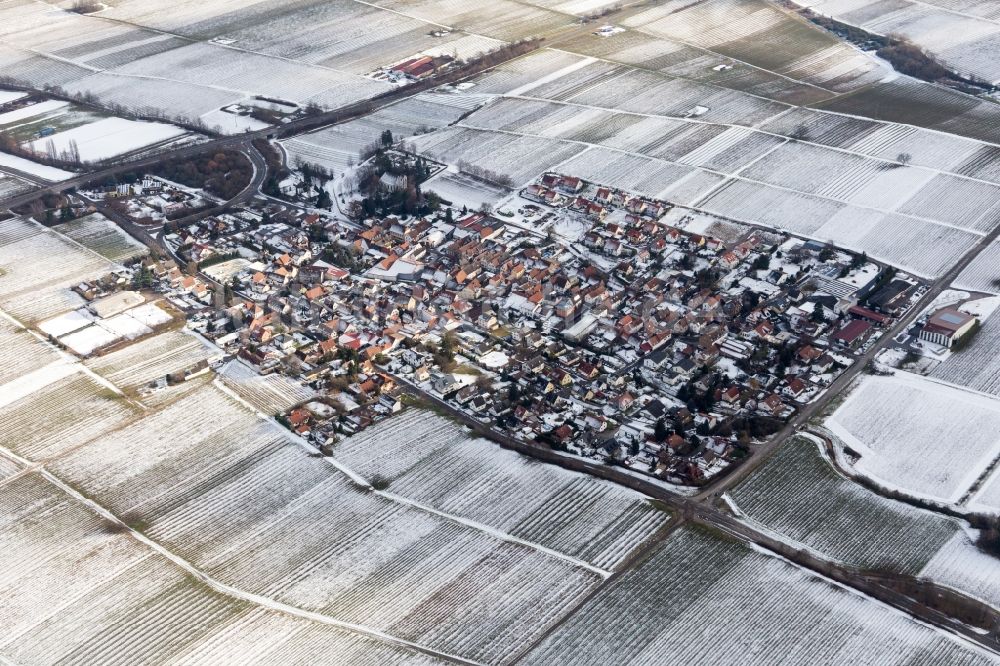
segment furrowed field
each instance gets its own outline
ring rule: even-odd
[[[550,74],[512,90],[518,97],[499,97],[447,129],[416,137],[416,148],[430,157],[453,164],[463,161],[509,176],[520,185],[548,169],[705,210],[741,222],[773,227],[861,252],[927,277],[940,275],[1000,222],[1000,172],[993,168],[992,147],[927,131],[800,109],[785,113],[782,105],[761,106],[761,100],[730,91],[718,98],[678,95],[691,84],[598,61],[556,61]],[[637,95],[623,95],[621,88],[635,80]],[[550,62],[536,53],[521,60],[543,64]],[[486,86],[502,75],[496,71],[483,78]],[[659,85],[672,88],[658,96]],[[753,102],[757,117],[743,101]]]
[[[731,500],[749,520],[783,536],[804,544],[830,558],[858,567],[912,574],[917,574],[948,540],[961,529],[959,522],[880,497],[838,474],[820,455],[815,442],[803,437],[791,440],[765,464],[731,493]]]
[[[333,457],[369,480],[377,478],[389,482],[388,492],[453,515],[461,516],[522,539],[580,558],[604,569],[613,569],[656,530],[666,524],[668,516],[631,490],[532,461],[481,439],[475,439],[461,427],[428,411],[412,410],[336,445]]]
[[[0,221],[0,305],[5,311],[24,322],[36,322],[83,305],[83,299],[68,289],[79,282],[104,275],[115,266],[111,262],[83,248],[64,237],[33,222],[17,218]],[[25,257],[45,257],[45,261],[25,261]]]
[[[585,666],[638,664],[651,666],[662,663],[767,665],[822,664],[987,664],[995,662],[987,653],[916,622],[906,616],[802,570],[786,562],[696,528],[685,527],[672,535],[653,556],[615,581],[545,639],[522,662],[528,664]]]
[[[13,663],[143,663],[218,664],[239,653],[241,663],[270,663],[279,653],[283,664],[409,664],[421,666],[444,663],[406,647],[388,644],[351,631],[250,604],[212,589],[154,550],[132,538],[39,475],[33,474],[0,485],[0,543],[4,544],[0,554],[0,614],[5,630],[0,638],[0,657]]]

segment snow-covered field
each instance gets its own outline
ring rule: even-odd
[[[281,142],[288,156],[289,163],[294,164],[298,160],[320,165],[338,174],[347,169],[349,165],[360,161],[359,154],[362,150],[378,140],[384,130],[391,131],[395,140],[404,139],[449,125],[487,100],[483,96],[471,94],[434,92],[428,92],[417,95],[358,119],[328,127]]]
[[[680,663],[696,666],[727,664],[746,666],[785,664],[989,664],[995,661],[987,652],[915,621],[905,615],[759,551],[686,526],[670,536],[658,552],[584,604],[581,609],[543,640],[521,663],[542,666],[601,666]]]
[[[131,153],[181,137],[187,132],[183,129],[169,124],[149,122],[141,122],[118,118],[106,118],[101,120],[60,132],[33,142],[29,145],[30,149],[38,153],[44,153],[52,144],[59,153],[69,150],[74,143],[79,149],[80,158],[85,161],[98,161]]]
[[[222,382],[258,410],[269,415],[275,415],[286,411],[296,404],[306,401],[315,396],[314,390],[279,372],[261,376],[255,370],[239,360],[233,360],[226,364],[219,372]]]
[[[53,346],[44,343],[39,340],[27,330],[15,325],[4,317],[0,316],[0,385],[27,374],[59,360],[60,356]]]
[[[582,150],[584,146],[560,141],[463,128],[447,128],[436,132],[416,137],[412,140],[418,151],[442,162],[453,164],[463,161],[510,177],[517,186],[525,185],[549,169]]]
[[[885,35],[891,34],[904,36],[931,53],[945,65],[965,75],[992,82],[1000,82],[1000,66],[994,57],[1000,45],[1000,14],[992,0],[973,0],[957,3],[940,0],[927,2],[903,0],[886,5],[863,2],[856,0],[794,0],[800,5],[809,7],[821,14],[833,17],[842,22],[860,27],[869,32]]]
[[[695,46],[780,74],[789,78],[832,90],[843,91],[855,89],[878,80],[887,74],[887,68],[829,33],[823,32],[805,21],[763,0],[710,0],[706,2],[679,2],[659,5],[628,17],[623,24],[642,33],[673,42]]]
[[[502,173],[521,160],[521,144],[551,147],[536,158],[524,148],[526,166],[569,173],[597,182],[700,208],[738,221],[774,227],[857,250],[924,276],[940,275],[994,227],[1000,217],[1000,170],[987,171],[977,154],[989,147],[916,129],[810,111],[793,111],[759,127],[732,127],[727,122],[749,123],[742,107],[733,113],[743,119],[713,123],[710,114],[685,119],[687,102],[671,108],[658,103],[643,109],[638,100],[654,82],[648,81],[630,97],[617,89],[635,73],[602,62],[583,63],[560,67],[538,85],[521,85],[516,98],[498,98],[460,121],[461,125],[416,138],[416,147],[434,158],[454,164],[463,159]],[[616,93],[595,100],[586,97],[612,87]],[[762,122],[782,109],[768,108]],[[616,85],[600,85],[603,76],[614,80]],[[515,171],[516,183],[530,171]],[[921,156],[918,165],[910,149]]]
[[[250,603],[208,587],[165,556],[128,535],[41,476],[33,473],[0,486],[0,511],[4,517],[0,537],[5,546],[0,551],[0,612],[5,630],[0,637],[0,659],[6,663],[170,663],[196,665],[230,663],[237,654],[241,664],[271,664],[279,653],[282,663],[342,666],[349,663],[370,666],[389,663],[428,666],[445,663],[416,651],[335,626],[287,614],[257,603]]]
[[[898,488],[907,493],[950,503],[957,503],[1000,454],[1000,401],[903,372],[890,376],[866,376],[825,424],[843,443],[862,456],[854,466],[856,470],[890,487]]]
[[[77,372],[49,384],[15,401],[0,408],[0,445],[29,460],[42,461],[64,453],[120,426],[137,416],[137,409],[122,397],[84,373]]]
[[[134,239],[115,224],[99,213],[96,213],[57,225],[53,228],[111,261],[121,263],[149,253],[147,247]]]
[[[8,174],[0,173],[0,201],[29,191],[33,188],[29,182]]]
[[[196,336],[177,331],[171,331],[152,336],[102,356],[91,358],[86,361],[87,366],[116,385],[124,389],[134,389],[164,377],[168,374],[189,368],[218,354],[218,352]]]
[[[916,575],[951,537],[960,530],[960,522],[883,498],[840,475],[822,458],[815,442],[803,437],[790,440],[757,471],[730,493],[731,500],[748,520],[784,537],[808,546],[829,558],[862,568],[892,571]]]
[[[377,477],[391,481],[388,491],[445,512],[461,516],[581,559],[606,569],[614,569],[643,541],[667,522],[668,516],[628,489],[529,460],[485,440],[474,438],[463,428],[429,411],[411,410],[335,445],[334,457],[369,480]]]
[[[102,276],[114,268],[114,264],[79,246],[59,234],[30,221],[19,218],[11,218],[0,222],[0,307],[23,322],[36,322],[79,307],[83,304],[83,300],[68,288],[82,281]]]
[[[60,182],[72,178],[75,174],[65,170],[47,166],[33,162],[24,158],[6,153],[0,151],[0,167],[5,167],[37,177],[50,182]]]
[[[528,644],[602,578],[596,572],[567,558],[358,487],[334,466],[288,440],[287,432],[261,419],[210,384],[158,412],[76,450],[50,465],[52,472],[130,522],[140,523],[152,538],[216,578],[240,590],[345,621],[362,624],[439,650],[492,664]]]

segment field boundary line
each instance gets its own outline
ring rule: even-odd
[[[427,647],[415,642],[397,637],[375,628],[344,621],[319,613],[300,608],[259,595],[245,591],[217,580],[180,556],[125,523],[109,510],[78,492],[46,469],[42,468],[38,471],[42,477],[97,514],[126,530],[131,536],[216,591],[231,597],[245,601],[261,607],[331,626],[337,627],[388,643],[407,648],[455,663],[471,666],[484,666],[478,662]]]

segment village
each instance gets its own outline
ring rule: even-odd
[[[128,285],[155,289],[187,316],[188,326],[218,346],[221,358],[239,359],[261,375],[279,373],[300,383],[318,396],[278,417],[281,422],[325,452],[333,451],[338,440],[395,413],[413,396],[437,400],[506,436],[543,443],[559,451],[612,464],[677,485],[699,486],[734,466],[826,388],[922,293],[919,279],[829,245],[751,227],[726,240],[684,229],[691,216],[668,203],[587,182],[571,175],[547,173],[491,211],[454,207],[428,193],[414,203],[416,179],[438,167],[390,151],[389,164],[404,164],[403,175],[378,174],[369,199],[351,202],[349,218],[273,200],[181,225],[169,220],[198,194],[154,178],[87,194],[90,199],[105,197],[143,229],[159,228],[172,257],[149,257],[132,266]]]

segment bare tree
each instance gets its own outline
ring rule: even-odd
[[[911,162],[912,158],[911,153],[903,152],[898,154],[896,158],[897,163],[903,166],[907,165]]]

